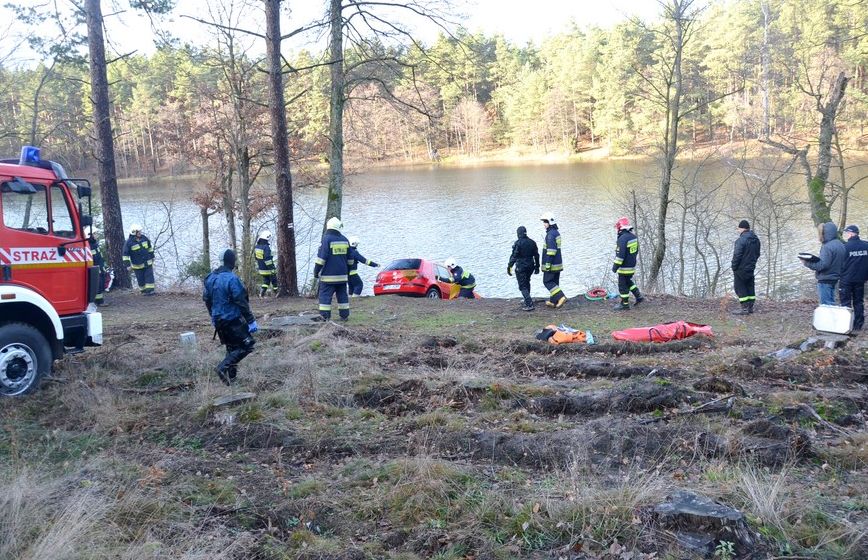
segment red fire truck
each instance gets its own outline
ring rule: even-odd
[[[90,205],[91,185],[85,180],[69,178],[58,163],[40,159],[38,148],[25,146],[18,160],[0,160],[0,397],[23,395],[37,388],[41,378],[50,372],[53,362],[67,353],[102,344],[102,319],[93,302],[97,292],[99,271],[93,264],[92,256],[82,228],[91,225]]]

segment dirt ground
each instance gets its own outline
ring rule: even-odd
[[[754,316],[730,316],[731,301],[654,297],[627,313],[614,312],[609,303],[573,300],[562,309],[524,313],[516,300],[436,301],[391,297],[354,299],[349,323],[273,328],[272,319],[314,313],[313,299],[271,299],[252,302],[261,327],[255,352],[241,365],[237,387],[220,385],[213,369],[222,356],[200,299],[193,295],[161,293],[151,299],[125,292],[107,296],[104,346],[65,358],[36,395],[0,402],[0,512],[0,558],[506,559],[797,558],[868,558],[868,425],[868,338],[862,334],[836,350],[813,348],[783,361],[767,355],[811,336],[812,302],[760,302]],[[682,319],[712,325],[715,337],[657,345],[617,343],[608,336],[612,330]],[[672,521],[654,508],[680,489],[708,497],[743,513],[742,531],[695,515]],[[598,345],[554,347],[534,340],[539,328],[560,323],[594,332]],[[214,406],[216,397],[253,391],[255,399],[229,406]],[[181,348],[179,333],[196,332],[197,348]]]

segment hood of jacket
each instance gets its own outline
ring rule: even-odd
[[[516,232],[519,239],[528,237],[527,236],[527,230],[525,226],[519,226]]]
[[[827,222],[822,225],[822,242],[827,243],[834,240],[838,238],[838,233],[837,226],[832,222]]]

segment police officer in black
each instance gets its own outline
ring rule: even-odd
[[[761,247],[760,240],[750,228],[748,220],[741,220],[738,226],[739,236],[735,243],[731,266],[734,278],[734,289],[741,305],[740,310],[733,312],[737,315],[745,315],[753,313],[756,298],[755,291],[755,267],[760,255]]]
[[[512,268],[515,267],[515,276],[524,301],[523,311],[533,311],[535,307],[530,295],[530,283],[532,274],[539,274],[540,266],[539,250],[537,244],[528,237],[526,228],[520,225],[517,229],[517,239],[513,245],[507,269],[508,275],[512,276]]]
[[[848,225],[842,233],[845,240],[845,259],[839,282],[839,295],[841,306],[848,307],[852,305],[854,312],[854,330],[861,331],[864,325],[864,306],[865,284],[868,279],[868,241],[861,240],[859,236],[859,228],[854,225]]]

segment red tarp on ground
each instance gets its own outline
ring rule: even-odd
[[[667,342],[686,338],[699,334],[711,337],[713,336],[712,328],[708,325],[696,324],[683,321],[679,321],[669,323],[661,324],[650,327],[641,327],[633,328],[612,332],[612,337],[616,340],[638,342]]]

